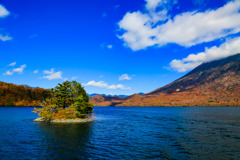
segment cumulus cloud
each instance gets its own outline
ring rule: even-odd
[[[133,50],[137,50],[144,49],[151,46],[157,46],[159,47],[169,43],[174,43],[179,45],[188,47],[205,42],[209,42],[226,36],[240,32],[240,1],[238,0],[231,1],[225,5],[217,9],[213,10],[209,10],[202,12],[187,12],[177,15],[171,19],[167,15],[167,10],[163,8],[161,11],[155,9],[163,4],[165,2],[161,0],[146,0],[147,4],[146,5],[147,12],[140,12],[140,11],[129,13],[131,12],[126,13],[122,20],[118,24],[120,29],[121,29],[125,32],[121,35],[118,35],[119,38],[123,40],[125,45],[129,47]]]
[[[53,74],[54,73],[54,69],[53,67],[50,71],[46,70],[43,71],[44,74]]]
[[[7,71],[7,72],[2,75],[12,75],[14,73],[10,71]]]
[[[171,9],[172,7],[178,3],[178,0],[145,0],[146,2],[145,9],[146,7],[147,11],[151,12],[153,11],[158,12],[162,10],[166,10],[166,11]]]
[[[233,55],[240,53],[240,37],[235,38],[226,40],[223,44],[222,43],[219,47],[215,46],[214,46],[210,48],[206,48],[204,52],[196,53],[198,54],[191,54],[181,60],[177,60],[175,59],[171,61],[170,66],[173,69],[178,71],[179,72],[184,72],[188,70],[193,69],[199,65],[205,62],[209,62],[215,60],[221,59]]]
[[[35,70],[33,73],[35,74],[39,72],[39,70]]]
[[[92,86],[96,87],[107,88],[108,86],[108,84],[102,81],[97,82],[93,81],[90,81],[86,84],[83,85],[88,86]]]
[[[6,73],[3,74],[5,75],[13,75],[15,73],[22,74],[25,68],[27,67],[25,63],[23,66],[22,64],[19,68],[15,68],[6,72]],[[17,63],[15,62],[12,63],[7,66],[13,66]]]
[[[23,65],[22,64],[19,68],[15,68],[14,67],[13,72],[17,72],[18,74],[22,74],[23,70],[26,68],[26,64]]]
[[[11,13],[2,5],[0,5],[0,18],[3,18],[9,15]],[[5,41],[12,40],[12,37],[10,37],[7,35],[3,36],[5,35],[0,34],[0,39],[1,41]]]
[[[0,18],[8,16],[10,13],[4,6],[0,5]]]
[[[119,75],[119,80],[131,80],[131,76],[130,78],[128,74],[124,74],[120,76]]]
[[[86,86],[87,86],[102,87],[100,88],[115,89],[128,90],[132,90],[131,89],[130,87],[125,87],[124,85],[120,84],[115,85],[113,84],[114,85],[109,85],[103,81],[95,82],[97,81],[90,81],[86,84],[82,84]]]
[[[16,64],[16,62],[13,62],[8,65],[9,66],[15,66]]]
[[[151,18],[146,14],[142,14],[139,10],[138,12],[128,13],[124,16],[124,17],[118,24],[120,28],[125,30],[125,32],[123,35],[119,36],[118,37],[123,40],[124,40],[125,43],[124,44],[129,47],[133,50],[137,50],[146,48],[146,47],[155,45],[155,43],[153,39],[150,37],[154,37],[157,33],[157,31],[156,29],[152,29],[152,27],[149,22]]]
[[[157,7],[163,3],[166,3],[166,1],[162,0],[145,0],[146,2],[146,9],[155,11]]]
[[[131,90],[131,88],[130,87],[126,87],[121,84],[117,84],[119,85],[112,85],[108,86],[108,89],[116,89],[127,90]]]
[[[59,79],[64,79],[62,76],[62,72],[61,71],[55,72],[53,67],[50,71],[46,70],[43,71],[44,74],[49,74],[47,76],[43,76],[43,78],[50,80]]]

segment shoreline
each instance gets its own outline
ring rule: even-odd
[[[240,107],[240,105],[238,106],[93,106],[96,107]],[[34,106],[0,106],[0,108],[8,107],[13,108],[21,108],[25,107],[30,108],[34,108]],[[36,108],[40,108],[42,107],[38,107]]]
[[[93,120],[89,118],[85,118],[83,119],[55,119],[51,120],[48,122],[46,123],[86,123],[94,121]],[[44,118],[39,117],[33,120],[35,122],[46,122],[42,119]]]

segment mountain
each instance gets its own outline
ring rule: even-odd
[[[26,84],[22,84],[22,86],[32,88],[32,89],[37,88],[41,88],[37,86],[38,87],[32,87]]]
[[[115,106],[122,103],[122,100],[125,98],[117,97],[112,97],[100,95],[97,95],[90,97],[90,102],[94,104],[96,107],[96,105],[99,106]]]
[[[169,84],[146,94],[141,95],[137,94],[124,98],[118,99],[107,99],[107,105],[124,106],[240,106],[240,53],[226,58],[202,64],[191,71],[184,76],[176,80]],[[94,104],[99,105],[97,97],[93,96],[91,99]],[[101,97],[101,105],[106,102],[102,99],[106,97]]]
[[[100,95],[106,97],[117,97],[124,98],[130,96],[128,95],[113,95],[107,94],[109,95],[105,94],[100,94],[95,93],[91,94],[88,94],[89,97],[96,96],[96,95]]]
[[[167,93],[171,93],[176,91],[177,90],[182,92],[183,91],[190,91],[196,88],[205,84],[212,84],[216,86],[214,87],[219,87],[224,84],[226,89],[234,85],[239,80],[240,72],[240,54],[236,54],[238,55],[231,56],[227,58],[211,62],[205,63],[202,64],[181,78],[163,87],[157,89],[147,94]]]

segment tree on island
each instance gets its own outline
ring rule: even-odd
[[[56,105],[59,107],[61,107],[65,109],[65,107],[71,106],[71,105],[73,98],[72,94],[71,93],[73,89],[72,85],[71,83],[73,82],[66,81],[62,83],[63,84],[58,83],[58,87],[57,85],[53,90],[54,96],[56,101]]]
[[[50,121],[54,119],[73,119],[91,117],[92,115],[93,109],[93,105],[89,102],[89,98],[85,90],[81,85],[81,84],[75,81],[66,81],[61,84],[59,83],[56,87],[52,89],[53,93],[53,94],[52,98],[48,99],[45,101],[41,103],[42,108],[38,109],[36,108],[35,107],[33,112],[38,113],[39,116],[45,120],[43,121]]]

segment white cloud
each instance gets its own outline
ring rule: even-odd
[[[82,84],[86,86],[87,86],[102,87],[100,88],[115,89],[128,90],[132,90],[131,89],[130,87],[125,87],[121,84],[114,85],[113,83],[113,85],[109,85],[103,81],[96,82],[94,81],[90,81],[86,84]]]
[[[6,72],[6,73],[3,74],[5,75],[13,75],[15,73],[22,74],[25,68],[27,67],[25,63],[23,66],[22,64],[19,68],[15,68]],[[12,63],[7,66],[13,66],[17,63],[15,62]]]
[[[10,13],[4,6],[0,5],[0,18],[8,16]]]
[[[8,65],[9,66],[15,66],[16,64],[16,62],[13,62]]]
[[[152,46],[156,43],[150,38],[157,34],[157,30],[156,29],[152,29],[150,24],[148,22],[152,19],[146,14],[142,14],[142,13],[138,11],[139,12],[127,13],[124,17],[118,24],[120,28],[125,30],[126,31],[123,35],[119,36],[118,37],[123,40],[124,40],[126,46],[130,47],[132,50],[136,50],[143,49],[149,46]]]
[[[130,78],[128,74],[124,74],[120,76],[119,75],[119,80],[131,80],[131,76]]]
[[[18,74],[22,74],[23,70],[26,68],[26,64],[23,65],[22,64],[19,68],[15,68],[14,67],[13,72],[17,72]]]
[[[93,86],[97,87],[106,88],[108,87],[108,84],[102,81],[97,82],[93,81],[90,81],[86,84],[83,85],[88,86]]]
[[[7,72],[2,75],[12,75],[14,73],[10,71],[7,71]]]
[[[35,70],[33,73],[35,74],[39,72],[39,70]]]
[[[181,60],[177,60],[175,59],[173,60],[172,60],[170,64],[171,68],[178,71],[179,72],[186,72],[188,70],[193,69],[200,65],[202,63],[200,62],[191,62],[185,63],[185,62]]]
[[[43,71],[44,74],[53,74],[54,73],[54,69],[53,67],[50,71],[46,70]]]
[[[54,73],[47,76],[42,77],[45,78],[49,80],[58,79],[62,79],[62,72],[60,71],[55,73]]]
[[[197,54],[191,54],[181,60],[177,60],[175,58],[170,64],[171,68],[178,71],[179,72],[184,72],[188,70],[193,69],[199,65],[205,62],[209,62],[215,60],[216,60],[240,53],[240,37],[236,37],[238,38],[230,39],[229,39],[218,47],[216,46],[210,48],[206,48],[204,52],[201,52]]]
[[[129,87],[125,87],[121,84],[117,84],[119,85],[112,85],[108,86],[108,89],[116,89],[127,90],[131,90],[131,88]]]
[[[8,36],[9,35],[3,36],[0,34],[0,40],[2,41],[6,41],[14,39],[13,38]]]
[[[163,3],[163,0],[146,0],[147,4],[146,2],[146,8],[149,10],[156,10],[157,7],[162,3]]]
[[[43,78],[50,80],[59,79],[64,79],[62,76],[62,72],[61,71],[55,72],[53,67],[50,71],[46,70],[43,71],[44,74],[49,74],[47,76],[43,76]]]
[[[126,13],[122,20],[118,24],[120,29],[121,29],[125,32],[118,37],[123,40],[125,45],[129,47],[133,50],[137,50],[144,49],[151,46],[157,46],[159,47],[169,43],[175,43],[179,45],[187,47],[205,42],[209,42],[226,36],[240,32],[240,1],[236,0],[232,1],[221,7],[215,10],[209,10],[202,12],[187,12],[177,15],[172,19],[168,18],[167,14],[167,10],[163,8],[159,11],[155,11],[156,7],[161,6],[164,2],[161,0],[152,1],[154,0],[146,0],[147,2],[146,6],[147,12],[144,13],[139,11],[130,13],[131,12]]]
[[[0,18],[3,18],[9,15],[10,13],[4,6],[0,5]],[[0,35],[0,40],[2,41],[6,41],[14,39],[13,38],[8,36],[9,35],[3,36],[1,33]]]

